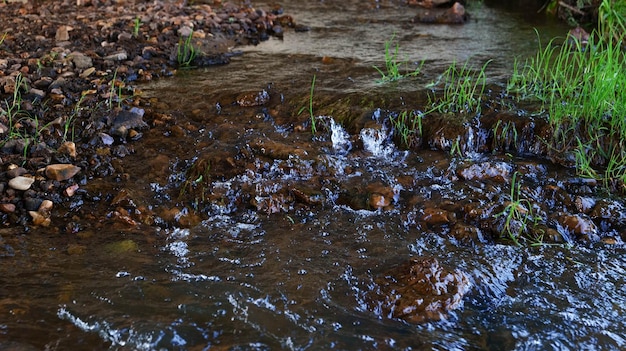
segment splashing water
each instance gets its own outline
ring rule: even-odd
[[[352,144],[350,141],[350,136],[340,124],[336,123],[334,119],[330,117],[331,131],[331,141],[334,149],[338,154],[343,155],[347,154],[352,148]]]

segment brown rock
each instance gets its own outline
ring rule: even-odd
[[[64,190],[64,194],[69,197],[72,197],[79,188],[79,185],[77,184],[75,184],[68,187]]]
[[[0,211],[6,213],[11,213],[15,212],[16,208],[17,207],[13,204],[9,203],[4,203],[0,204]]]
[[[78,173],[82,168],[75,166],[71,164],[53,164],[49,165],[45,168],[45,174],[48,178],[53,180],[62,181],[70,179]]]
[[[57,152],[63,154],[69,155],[70,157],[74,158],[77,156],[75,143],[70,141],[65,141],[57,150]]]
[[[563,215],[558,217],[558,222],[566,229],[577,236],[588,235],[588,236],[595,235],[597,231],[597,227],[591,219],[586,218],[581,215]]]
[[[55,39],[57,42],[68,41],[70,37],[69,36],[69,32],[74,28],[64,25],[63,25],[58,28],[56,32]]]
[[[45,227],[49,226],[51,222],[50,218],[47,217],[40,213],[36,211],[29,211],[29,214],[31,217],[35,226],[40,226]]]
[[[434,208],[426,208],[422,217],[421,216],[421,220],[425,222],[429,225],[440,225],[449,223],[455,220],[455,214],[442,209]]]
[[[453,271],[442,268],[436,258],[415,258],[387,272],[375,281],[380,285],[383,293],[382,300],[382,307],[385,314],[394,318],[399,318],[411,323],[420,323],[444,319],[448,311],[459,308],[462,304],[462,298],[468,292],[471,285],[466,275],[458,269]]]
[[[391,198],[387,196],[377,193],[372,193],[374,194],[370,194],[368,203],[370,208],[377,209],[382,209],[387,207],[390,206],[391,202]]]
[[[511,171],[511,167],[507,164],[503,162],[484,162],[476,164],[472,164],[468,167],[462,168],[457,171],[458,176],[466,180],[476,180],[483,181],[489,179],[502,182],[510,176]]]
[[[269,94],[266,90],[262,90],[258,92],[249,92],[243,93],[237,96],[236,101],[238,105],[245,107],[260,106],[264,105],[269,102],[270,98]]]

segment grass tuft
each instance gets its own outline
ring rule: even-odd
[[[422,66],[424,63],[423,60],[417,69],[404,73],[400,70],[402,66],[408,66],[408,60],[400,61],[398,58],[399,48],[399,44],[396,44],[395,48],[392,53],[391,44],[395,38],[395,33],[390,40],[385,42],[385,55],[384,53],[385,66],[384,70],[376,66],[372,67],[381,74],[380,82],[389,82],[398,80],[407,77],[411,77],[419,75]]]

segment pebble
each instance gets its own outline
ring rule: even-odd
[[[75,166],[71,164],[50,164],[45,169],[45,175],[50,179],[60,181],[68,180],[78,173],[82,168]]]
[[[8,183],[9,187],[16,190],[28,190],[34,182],[35,180],[34,178],[22,176],[17,176],[19,177],[12,178]]]
[[[13,204],[9,203],[1,203],[0,206],[0,211],[4,213],[11,213],[15,212],[16,208],[17,207]]]

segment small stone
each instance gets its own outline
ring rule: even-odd
[[[72,197],[79,188],[79,185],[77,184],[73,184],[75,185],[70,186],[65,189],[64,194],[69,197]]]
[[[127,53],[122,51],[123,52],[120,52],[110,55],[104,57],[104,60],[113,61],[123,61],[128,59],[128,55]]]
[[[7,172],[7,176],[10,178],[14,178],[20,176],[21,176],[27,173],[27,171],[25,168],[21,167],[8,167],[10,168]]]
[[[77,52],[72,52],[69,56],[74,63],[75,67],[78,69],[84,69],[92,67],[93,65],[92,59],[88,56],[84,55],[83,53]]]
[[[57,42],[68,41],[70,37],[69,36],[69,32],[74,28],[67,26],[63,25],[58,28],[56,32],[55,39]]]
[[[77,156],[75,143],[70,141],[65,141],[57,150],[57,152],[61,154],[65,154],[70,156],[70,157],[74,158]]]
[[[84,79],[90,76],[96,71],[95,67],[90,67],[86,69],[81,73],[80,73],[79,77]]]
[[[34,178],[27,177],[23,176],[19,176],[9,180],[8,184],[12,189],[19,190],[28,190],[34,182]]]
[[[68,180],[78,173],[82,168],[75,166],[71,164],[54,164],[48,165],[45,169],[45,175],[50,179],[60,181]]]
[[[34,95],[37,98],[41,100],[45,98],[46,94],[43,90],[34,88],[31,88],[30,90],[30,94]]]
[[[0,211],[4,213],[11,213],[15,212],[16,208],[17,207],[13,204],[9,203],[4,203],[0,204]]]
[[[38,212],[43,213],[43,214],[48,213],[52,210],[53,206],[53,202],[47,199],[42,201],[38,209]]]
[[[48,218],[42,214],[36,211],[29,211],[29,214],[31,217],[35,226],[40,226],[45,227],[49,226],[51,222],[50,218]]]

